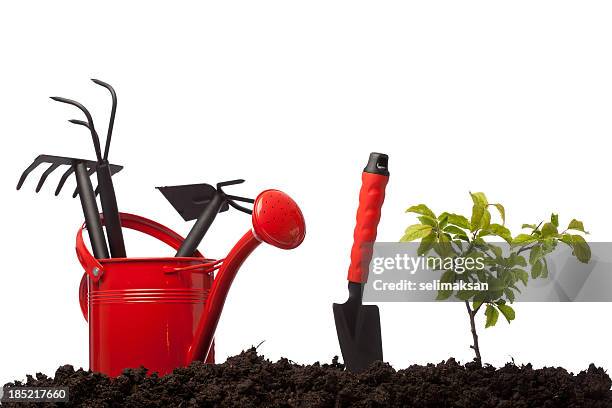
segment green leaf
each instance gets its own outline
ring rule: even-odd
[[[417,255],[422,256],[427,254],[431,249],[436,241],[436,235],[433,231],[431,233],[422,239],[418,249],[417,250]]]
[[[486,320],[485,328],[491,327],[496,325],[499,315],[499,313],[497,309],[489,304],[487,304],[485,312]]]
[[[512,245],[516,246],[519,245],[523,245],[531,243],[537,241],[537,237],[534,236],[529,234],[518,234],[512,241]]]
[[[504,282],[502,280],[492,276],[489,278],[487,282],[489,291],[492,292],[503,291],[503,290],[506,286]]]
[[[580,231],[587,234],[589,233],[586,231],[585,230],[582,222],[575,219],[572,219],[569,224],[567,229],[570,230],[575,230]]]
[[[505,209],[503,205],[498,203],[494,204],[490,204],[496,207],[500,214],[502,221],[502,225],[505,225]]]
[[[543,258],[542,261],[543,264],[541,274],[541,278],[545,279],[548,278],[548,270],[546,258]]]
[[[450,239],[444,234],[443,234],[439,236],[437,244],[436,242],[433,247],[435,252],[442,257],[447,257],[453,254],[453,250]]]
[[[544,238],[549,237],[553,237],[558,235],[558,231],[556,226],[554,224],[550,223],[545,223],[542,228],[542,237]]]
[[[468,238],[467,234],[463,235],[458,234],[454,236],[456,237],[454,238],[468,242],[470,242],[469,238]],[[455,243],[457,243],[456,240]]]
[[[488,246],[494,254],[495,254],[496,258],[502,258],[503,251],[501,247],[494,245],[489,243]]]
[[[557,241],[558,237],[554,237],[552,238],[546,238],[542,241],[543,253],[545,255],[549,254],[549,253],[553,252],[557,245]]]
[[[442,283],[453,283],[455,282],[456,274],[452,270],[448,270],[450,271],[447,271],[441,276],[440,281]],[[439,290],[437,295],[436,300],[445,300],[449,298],[452,294],[454,292],[451,290]]]
[[[488,235],[494,235],[500,237],[509,243],[513,242],[510,230],[504,226],[494,223],[495,224],[490,224],[488,228],[482,232],[477,235],[481,237]]]
[[[491,215],[489,211],[485,208],[481,222],[481,228],[485,229],[489,227],[491,222]]]
[[[448,223],[448,218],[449,217],[445,216],[438,219],[439,220],[438,224],[438,228],[442,229],[446,227]]]
[[[558,216],[558,214],[551,214],[551,223],[556,227],[560,226],[559,225]]]
[[[474,296],[473,301],[474,310],[479,306],[483,304],[483,303],[487,301],[487,293],[482,291],[478,291]]]
[[[523,256],[512,252],[511,257],[513,264],[518,265],[525,267],[527,266],[527,262]]]
[[[415,224],[410,226],[405,230],[405,234],[400,240],[400,242],[409,242],[429,235],[432,230],[432,226],[428,225],[419,224]]]
[[[515,294],[514,293],[511,289],[508,288],[504,290],[504,292],[507,298],[510,302],[514,302],[515,298]]]
[[[445,232],[456,235],[463,235],[467,236],[466,232],[462,229],[454,225],[448,225],[442,230]]]
[[[421,223],[425,225],[429,225],[433,227],[435,227],[437,224],[437,220],[428,216],[419,216],[418,218]]]
[[[565,233],[561,235],[559,239],[566,244],[571,247],[572,247],[572,235],[568,233]]]
[[[488,206],[488,201],[484,193],[480,192],[472,193],[470,192],[474,205],[478,205],[484,207]]]
[[[440,215],[439,219],[443,219],[441,218],[446,215],[448,224],[450,224],[455,225],[464,229],[470,229],[471,225],[468,219],[464,216],[452,213],[446,213],[446,212],[441,215]]]
[[[589,245],[581,235],[571,235],[572,243],[573,253],[580,262],[585,263],[589,263],[591,256],[591,251]]]
[[[424,204],[417,204],[419,205],[412,206],[408,208],[405,212],[407,213],[410,212],[419,214],[427,216],[432,218],[436,218],[435,214]]]
[[[473,297],[476,292],[472,290],[462,290],[457,292],[456,297],[461,300],[466,301]]]
[[[532,266],[533,265],[542,258],[543,254],[542,246],[538,245],[535,245],[530,251],[529,258],[529,262]]]
[[[531,277],[534,279],[536,279],[541,276],[542,270],[543,268],[542,263],[543,262],[539,261],[532,266],[531,271]]]
[[[515,319],[515,312],[513,308],[512,307],[505,304],[497,304],[497,307],[499,310],[509,323],[511,323],[511,321]]]
[[[515,272],[518,278],[524,285],[525,286],[527,286],[529,277],[529,274],[524,270],[516,268],[517,269],[513,269]]]
[[[480,205],[478,204],[474,204],[472,209],[471,222],[470,220],[471,227],[471,231],[473,232],[477,230],[481,227],[482,223],[482,221],[485,211],[485,206]]]
[[[534,230],[537,229],[537,225],[533,224],[522,224],[522,227],[520,227],[524,229],[527,228]]]

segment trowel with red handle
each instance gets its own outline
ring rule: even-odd
[[[371,153],[367,164],[362,173],[362,185],[360,191],[353,246],[351,252],[351,262],[348,274],[348,282],[349,298],[344,304],[333,304],[333,309],[338,338],[345,365],[349,371],[358,372],[364,370],[375,361],[382,361],[383,357],[380,319],[379,310],[376,305],[362,305],[363,285],[367,282],[369,264],[372,257],[373,245],[375,240],[387,183],[389,178],[388,165],[388,156],[380,153]]]

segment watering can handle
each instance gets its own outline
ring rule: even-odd
[[[83,237],[83,231],[86,227],[84,224],[79,230],[76,237],[76,249],[77,257],[85,271],[82,277],[79,288],[79,300],[81,309],[86,320],[88,319],[87,294],[87,275],[96,283],[104,274],[104,266],[91,253],[85,244]],[[158,223],[147,218],[127,213],[120,213],[120,218],[122,227],[137,231],[153,237],[170,246],[175,250],[178,250],[184,240],[184,238],[172,230]],[[195,251],[194,257],[203,257],[199,251]]]

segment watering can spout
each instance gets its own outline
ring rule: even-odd
[[[260,243],[264,242],[282,249],[294,249],[303,242],[305,235],[305,222],[299,206],[286,194],[278,190],[266,190],[259,194],[255,201],[252,216],[252,229],[243,235],[228,254],[218,272],[205,304],[205,309],[197,326],[193,343],[188,351],[186,365],[195,360],[205,360],[212,345],[215,331],[226,299],[231,285],[241,265]]]

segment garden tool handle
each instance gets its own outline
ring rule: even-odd
[[[137,231],[153,237],[168,245],[176,250],[181,246],[184,238],[172,230],[158,223],[147,218],[127,213],[118,213],[123,227]],[[87,275],[95,282],[101,278],[104,272],[104,267],[90,252],[85,244],[83,237],[83,230],[87,227],[84,224],[78,231],[76,239],[76,249],[77,257],[85,271],[81,280],[79,291],[79,298],[81,309],[86,320],[87,320]],[[203,255],[199,251],[195,251],[194,257],[203,258]]]
[[[94,256],[98,259],[104,259],[109,258],[109,254],[97,204],[94,191],[92,185],[86,166],[82,161],[78,161],[73,166],[76,177],[79,197],[83,211],[91,245]]]
[[[122,258],[126,257],[125,245],[123,236],[120,216],[117,204],[116,196],[112,181],[112,176],[109,165],[107,161],[100,162],[96,169],[102,209],[106,222],[105,222],[111,258]]]
[[[377,233],[377,228],[381,215],[381,210],[385,195],[385,189],[389,179],[388,164],[388,156],[380,153],[371,153],[368,163],[362,174],[362,183],[359,196],[359,205],[356,218],[356,226],[354,232],[354,240],[351,252],[351,261],[348,273],[348,282],[359,283],[366,283],[368,276],[368,270],[372,255],[373,246]]]
[[[217,191],[211,200],[201,214],[176,253],[176,257],[185,257],[192,256],[207,232],[226,201],[225,197],[222,192]]]

